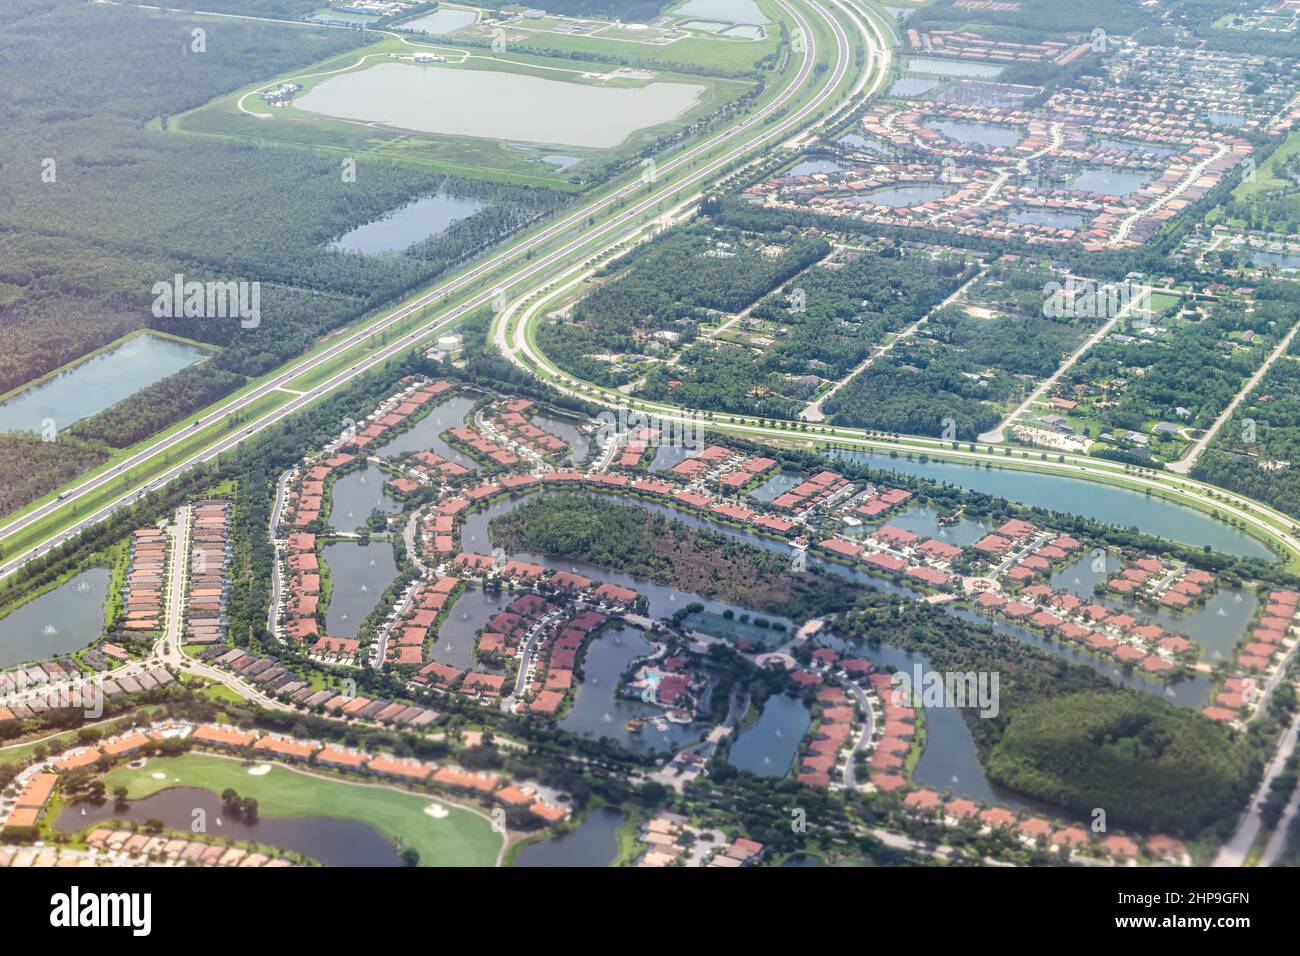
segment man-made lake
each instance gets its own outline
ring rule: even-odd
[[[746,641],[756,646],[773,647],[787,643],[798,629],[788,619],[778,616],[770,616],[734,610],[730,615],[713,611],[692,611],[684,618],[683,624],[690,631],[735,642]]]
[[[767,699],[757,722],[739,733],[729,749],[728,762],[739,769],[746,770],[762,776],[785,776],[789,771],[802,739],[811,723],[811,714],[801,699],[784,694],[773,694]]]
[[[1067,189],[1101,195],[1124,196],[1152,180],[1152,174],[1147,172],[1126,172],[1095,168],[1086,170],[1069,182]]]
[[[376,829],[360,821],[322,816],[262,818],[252,824],[228,815],[219,796],[207,790],[189,787],[174,787],[130,803],[127,810],[118,810],[112,799],[99,806],[86,803],[66,807],[58,818],[57,827],[70,833],[108,820],[126,820],[141,823],[154,819],[160,820],[167,829],[190,832],[196,808],[203,810],[207,820],[207,837],[218,843],[227,839],[249,841],[300,854],[330,866],[377,867],[403,865],[394,844]]]
[[[471,457],[453,447],[440,437],[445,431],[464,424],[475,403],[472,397],[462,395],[450,398],[434,408],[423,418],[414,425],[374,451],[374,455],[385,459],[424,450],[430,450],[444,458],[455,462],[471,470],[477,470],[477,465]]]
[[[697,17],[732,23],[763,24],[770,22],[754,0],[689,0],[672,11],[673,15]]]
[[[1300,254],[1275,253],[1263,250],[1254,250],[1251,255],[1251,260],[1254,265],[1261,266],[1271,266],[1281,270],[1293,270],[1300,269]]]
[[[499,673],[499,669],[480,666],[473,654],[477,634],[496,614],[504,610],[514,597],[508,593],[483,591],[475,589],[461,593],[438,629],[438,637],[433,645],[432,660],[463,670],[486,670]]]
[[[1077,228],[1086,220],[1082,214],[1051,211],[1032,211],[1026,210],[1011,214],[1008,218],[1016,222],[1029,224],[1049,226],[1055,228]]]
[[[557,416],[544,412],[539,412],[532,417],[532,423],[536,426],[566,442],[570,449],[565,459],[573,464],[585,460],[590,448],[591,439],[579,429],[577,422],[570,418]]]
[[[474,199],[455,197],[439,193],[419,199],[395,209],[381,218],[354,228],[330,243],[329,247],[335,250],[373,254],[404,250],[416,243],[442,232],[454,222],[465,218],[486,207],[487,203]]]
[[[933,75],[989,78],[997,76],[1002,72],[1003,66],[956,60],[947,60],[924,57],[909,57],[906,68],[910,72],[924,73]]]
[[[331,506],[328,521],[333,528],[342,531],[354,531],[365,524],[371,513],[376,510],[388,514],[401,510],[401,503],[385,493],[384,486],[389,476],[374,465],[368,464],[362,468],[347,473],[335,481],[331,490]]]
[[[864,205],[883,205],[895,208],[917,206],[942,197],[951,192],[951,187],[946,185],[934,185],[925,184],[921,185],[891,187],[875,191],[862,195],[856,201]]]
[[[1136,526],[1145,533],[1198,547],[1206,545],[1228,554],[1270,559],[1271,553],[1261,542],[1201,512],[1139,492],[1075,478],[1029,472],[980,468],[958,463],[911,460],[884,455],[840,451],[835,455],[873,468],[926,478],[1044,508],[1081,515],[1122,527]]]
[[[401,29],[417,31],[433,35],[445,35],[475,22],[477,18],[476,12],[470,10],[442,7],[433,13],[402,24]]]
[[[602,807],[590,812],[576,829],[557,837],[527,844],[515,856],[514,867],[606,867],[613,861],[618,852],[618,831],[626,819],[625,814],[619,810],[607,807]]]
[[[1167,156],[1172,155],[1177,151],[1171,147],[1158,146],[1153,144],[1139,143],[1124,140],[1110,139],[1103,139],[1098,142],[1100,146],[1142,154],[1143,153],[1159,156]]]
[[[841,137],[838,141],[841,145],[851,148],[879,154],[884,154],[888,152],[886,145],[879,141],[858,133],[850,133]]]
[[[104,629],[104,610],[111,573],[105,568],[88,568],[56,588],[26,603],[0,619],[0,667],[8,667],[30,661],[43,660],[81,650],[99,639]]]
[[[328,78],[294,103],[297,108],[322,115],[449,136],[466,136],[598,148],[615,148],[635,132],[677,119],[695,106],[704,88],[701,84],[656,81],[640,87],[601,86],[594,83],[563,81],[500,71],[420,66],[401,63],[382,63],[376,66]]]
[[[819,159],[809,159],[802,161],[790,169],[788,176],[802,176],[820,173],[832,173],[841,171],[845,168],[833,160],[817,158]]]
[[[147,333],[134,336],[103,353],[86,360],[42,383],[20,392],[0,405],[0,431],[43,432],[45,420],[53,421],[55,429],[61,430],[81,419],[91,416],[129,397],[142,389],[207,357],[209,353],[193,345]]]
[[[939,120],[931,120],[922,124],[924,128],[938,132],[947,137],[963,144],[974,144],[995,147],[1003,147],[1015,145],[1022,137],[1021,131],[1014,128],[993,123]]]
[[[365,545],[355,541],[341,541],[325,544],[322,549],[324,560],[331,574],[332,589],[326,615],[326,634],[338,637],[355,637],[359,626],[378,604],[385,590],[395,579],[397,572],[392,545],[386,540],[375,540]]]
[[[577,689],[572,707],[559,723],[561,730],[597,739],[608,737],[631,749],[666,751],[675,750],[699,738],[704,728],[698,724],[667,724],[660,730],[647,721],[666,712],[661,707],[615,696],[621,676],[634,659],[644,657],[653,652],[653,646],[636,628],[623,626],[606,631],[588,645],[582,664],[584,679]],[[646,720],[639,733],[627,729],[626,724],[631,718]]]
[[[855,535],[853,529],[846,529],[846,533],[855,536],[865,536],[885,524],[931,538],[935,538],[962,547],[968,546],[979,540],[993,530],[993,522],[983,519],[960,518],[956,523],[946,525],[940,523],[941,514],[937,508],[929,505],[914,505],[902,513],[859,526]]]
[[[1088,601],[1098,603],[1120,613],[1127,613],[1163,627],[1166,631],[1185,636],[1203,649],[1203,657],[1213,663],[1228,656],[1252,619],[1259,602],[1252,590],[1223,588],[1207,599],[1204,605],[1177,611],[1123,599],[1111,593],[1094,594],[1093,588],[1118,573],[1124,567],[1116,556],[1109,556],[1095,566],[1093,555],[1085,555],[1056,572],[1049,581],[1053,587],[1071,592]]]
[[[749,496],[760,502],[771,502],[781,495],[802,483],[805,479],[802,475],[785,472],[777,472],[749,492]]]
[[[895,80],[888,90],[888,96],[905,97],[919,96],[929,92],[940,84],[939,80],[931,78],[905,76]]]

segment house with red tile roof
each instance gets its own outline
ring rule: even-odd
[[[968,799],[958,797],[947,801],[944,805],[945,814],[958,819],[969,819],[978,816],[979,809],[975,803]]]
[[[1009,553],[1013,546],[1012,541],[1005,537],[995,534],[989,534],[977,541],[972,547],[978,551],[996,556],[1003,556]]]
[[[192,739],[199,742],[215,746],[234,748],[243,748],[251,746],[258,740],[260,734],[251,730],[243,731],[231,725],[205,724],[196,729],[192,735]]]
[[[914,809],[925,811],[935,810],[940,807],[942,802],[940,794],[932,790],[923,789],[910,792],[904,799],[905,805]]]
[[[1003,807],[990,807],[980,812],[979,817],[982,822],[995,829],[1013,827],[1016,823],[1016,815],[1008,809]]]

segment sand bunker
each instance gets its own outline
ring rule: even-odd
[[[447,808],[437,803],[431,803],[424,808],[424,813],[436,819],[443,819],[450,815]]]
[[[272,765],[268,763],[265,763],[249,768],[248,774],[254,776],[263,776],[270,772]]]

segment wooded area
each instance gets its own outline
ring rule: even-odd
[[[338,156],[294,148],[271,148],[167,132],[167,118],[241,85],[326,58],[360,42],[352,31],[183,16],[63,0],[29,0],[0,36],[0,68],[10,80],[0,90],[0,167],[10,172],[0,181],[0,391],[12,389],[144,325],[223,347],[218,354],[79,424],[75,433],[120,448],[164,427],[304,351],[316,338],[422,285],[564,200],[546,191],[442,177],[396,163],[361,160],[355,182],[344,182]],[[417,197],[440,192],[483,199],[488,207],[403,252],[372,256],[327,249],[328,241]],[[188,281],[259,282],[262,318],[258,329],[242,329],[237,319],[157,319],[151,314],[154,284],[179,274]],[[192,52],[192,28],[205,30],[204,52]],[[35,480],[22,485],[33,492],[53,487]],[[56,471],[42,468],[34,472],[52,481]]]

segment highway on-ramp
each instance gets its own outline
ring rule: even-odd
[[[414,330],[370,352],[366,358],[302,392],[235,431],[172,464],[142,487],[133,485],[101,507],[54,530],[42,540],[6,556],[0,567],[0,578],[5,578],[31,559],[102,520],[137,497],[214,458],[464,318],[472,310],[492,303],[505,291],[522,283],[543,284],[547,273],[595,247],[612,248],[668,200],[726,174],[733,163],[807,124],[821,109],[826,111],[853,62],[853,47],[839,19],[817,0],[776,0],[805,38],[800,65],[791,81],[767,103],[739,122],[658,166],[653,183],[633,179],[410,300],[376,321],[361,324],[325,347],[203,412],[197,420],[204,429],[251,407],[265,396],[285,391],[296,378],[326,367],[344,354],[455,294],[467,295],[457,305],[438,311]],[[56,515],[76,515],[79,503],[143,465],[167,461],[169,453],[191,440],[191,429],[177,429],[125,458],[69,487],[56,498],[29,509],[0,526],[0,545],[29,528]],[[835,38],[835,64],[825,78],[816,71],[818,47],[808,16],[818,17]],[[781,111],[811,83],[819,84],[815,95],[787,116]],[[645,196],[622,208],[621,202],[644,191]],[[831,1],[847,13],[842,0]],[[592,222],[602,212],[606,220]]]

